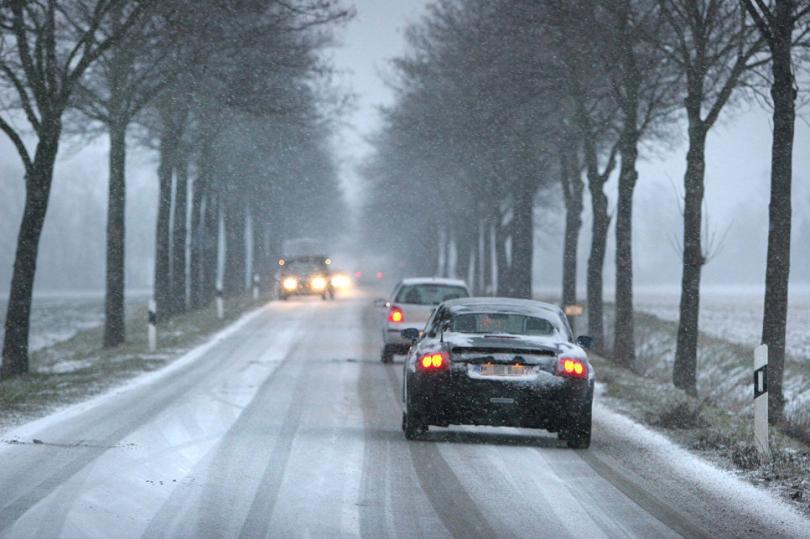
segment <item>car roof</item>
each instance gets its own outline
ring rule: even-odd
[[[443,303],[452,313],[475,312],[493,312],[516,313],[527,315],[535,314],[537,315],[546,314],[550,312],[559,315],[562,309],[557,305],[534,300],[499,297],[471,297],[448,300]]]
[[[406,278],[401,280],[399,284],[401,286],[405,286],[425,284],[439,284],[453,286],[458,286],[467,288],[466,282],[462,280],[456,279],[433,277],[413,277],[411,278]]]

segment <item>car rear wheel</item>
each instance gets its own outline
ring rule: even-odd
[[[422,434],[428,431],[428,426],[418,421],[410,414],[406,412],[403,412],[402,421],[402,427],[406,440],[413,440],[417,438]]]
[[[381,361],[384,363],[392,363],[394,355],[394,351],[390,346],[385,345],[382,350],[381,357]]]
[[[589,448],[591,441],[592,420],[591,413],[591,404],[589,403],[586,410],[583,410],[580,416],[576,418],[565,432],[564,438],[569,448],[576,449],[585,449]]]

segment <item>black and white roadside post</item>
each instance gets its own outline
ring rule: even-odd
[[[254,301],[258,301],[259,297],[260,287],[259,288],[260,282],[260,278],[258,274],[254,274],[253,277],[253,297]]]
[[[216,293],[216,302],[217,316],[221,321],[224,317],[224,301],[223,292],[221,284],[217,284]]]
[[[155,352],[157,343],[157,321],[156,302],[154,299],[150,299],[148,303],[148,348],[150,352]]]
[[[768,345],[762,344],[755,349],[754,354],[754,443],[760,455],[761,461],[766,462],[770,457],[768,434],[768,394],[767,390],[768,368]]]

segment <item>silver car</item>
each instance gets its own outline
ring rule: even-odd
[[[383,345],[381,356],[382,362],[387,363],[392,361],[395,354],[405,354],[411,345],[411,341],[402,337],[401,333],[403,329],[412,328],[422,330],[435,307],[446,300],[470,297],[470,293],[466,284],[463,280],[427,277],[403,279],[396,285],[389,300],[383,304],[387,309],[382,331]]]

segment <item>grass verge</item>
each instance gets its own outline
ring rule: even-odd
[[[127,319],[127,342],[117,348],[102,348],[102,327],[83,330],[70,339],[30,354],[30,373],[0,382],[0,432],[48,414],[59,408],[88,399],[141,374],[161,368],[201,343],[214,332],[228,325],[247,310],[258,305],[251,297],[246,296],[226,300],[224,320],[219,320],[214,305],[199,310],[179,315],[161,324],[158,330],[158,350],[153,353],[148,352],[146,308],[138,310]]]
[[[766,486],[807,514],[810,514],[810,446],[784,429],[770,428],[771,460],[762,466],[753,442],[753,419],[749,413],[734,413],[716,404],[709,398],[692,398],[668,383],[662,383],[650,377],[617,366],[607,359],[592,355],[592,359],[602,389],[598,398],[609,406],[660,432],[677,443],[754,484]]]

